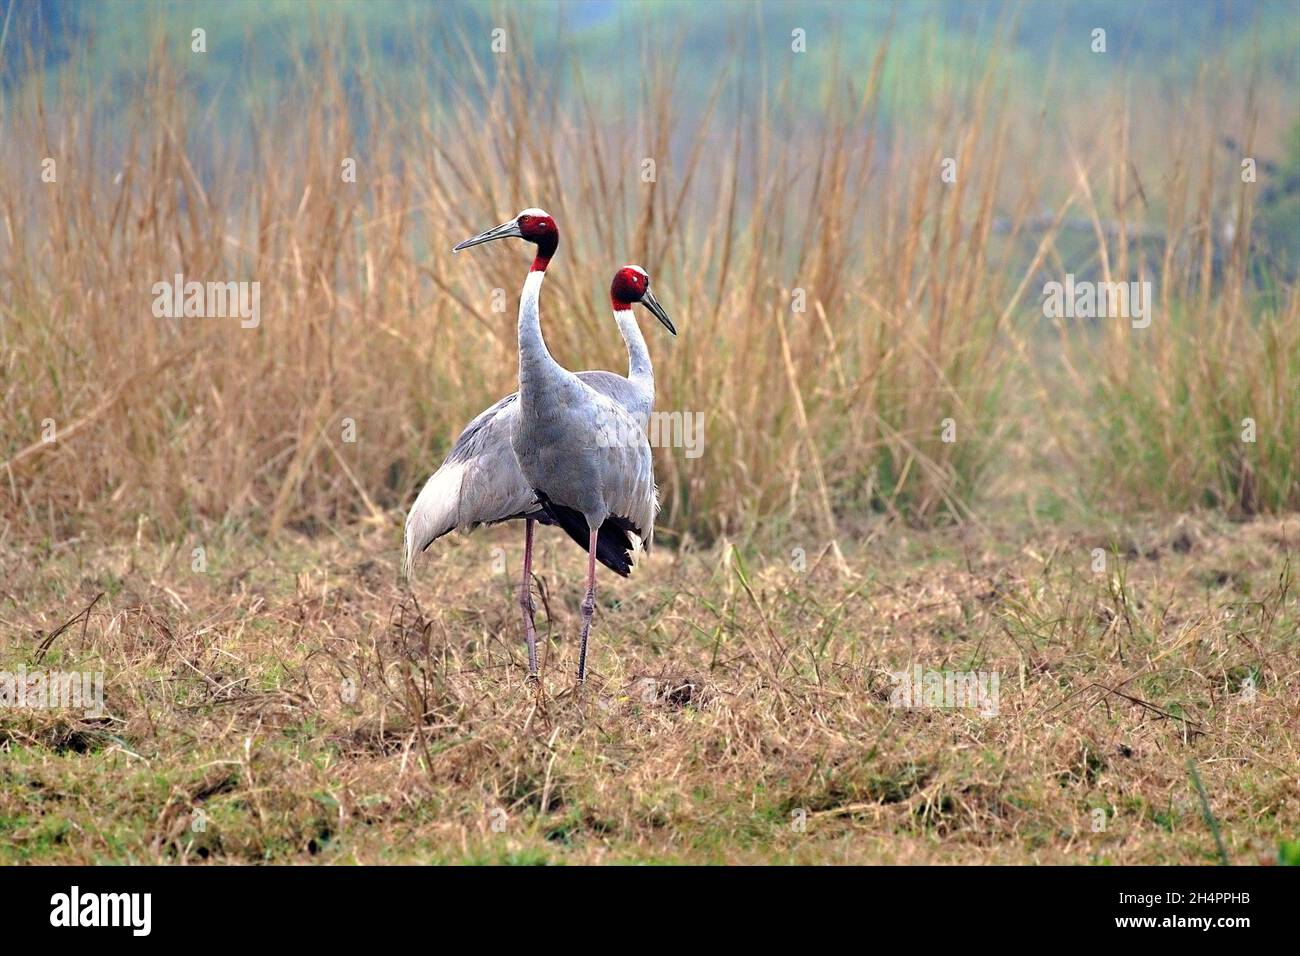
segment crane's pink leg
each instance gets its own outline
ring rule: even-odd
[[[534,619],[535,605],[531,596],[531,573],[534,520],[530,518],[525,518],[525,546],[523,572],[518,599],[523,614],[528,656],[529,678],[536,678],[538,673],[535,623]]]
[[[579,684],[585,683],[586,656],[590,626],[595,607],[595,585],[598,530],[589,530],[589,553],[587,587],[586,594],[581,606],[582,612],[582,623],[578,677]]]

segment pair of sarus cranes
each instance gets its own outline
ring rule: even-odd
[[[531,587],[534,523],[557,525],[588,552],[587,589],[583,604],[577,680],[585,682],[588,639],[595,603],[596,561],[625,577],[631,572],[634,534],[644,551],[649,551],[658,504],[650,448],[643,429],[654,403],[653,366],[631,306],[639,301],[675,336],[675,326],[650,291],[648,274],[636,264],[619,268],[611,284],[611,307],[630,356],[628,377],[605,371],[570,372],[559,365],[549,353],[540,328],[539,299],[547,268],[558,247],[559,233],[552,216],[532,207],[503,224],[458,244],[454,251],[505,238],[520,238],[536,246],[536,254],[523,288],[518,315],[519,389],[483,411],[465,427],[440,468],[428,479],[407,516],[402,559],[404,574],[409,577],[415,557],[441,536],[457,528],[466,533],[483,524],[523,519],[525,540],[522,578],[518,598],[522,610],[530,680],[538,676],[536,631]]]

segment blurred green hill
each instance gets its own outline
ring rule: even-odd
[[[74,52],[89,50],[84,77],[97,91],[111,91],[142,71],[154,42],[163,42],[177,56],[189,54],[190,30],[201,26],[207,33],[207,55],[192,65],[202,99],[230,87],[231,78],[252,72],[269,89],[313,56],[313,41],[340,28],[347,47],[338,51],[374,75],[393,82],[430,68],[423,54],[438,54],[446,67],[468,58],[489,69],[491,30],[508,28],[511,54],[525,50],[561,83],[575,68],[612,98],[634,94],[647,65],[641,56],[643,39],[671,45],[680,55],[679,87],[687,96],[708,91],[722,60],[731,63],[733,85],[777,84],[788,67],[813,106],[827,76],[861,87],[880,42],[890,34],[890,68],[920,94],[938,73],[980,70],[999,36],[1008,52],[1007,75],[1015,84],[1039,84],[1049,68],[1071,75],[1080,94],[1115,78],[1116,66],[1147,82],[1188,82],[1214,57],[1250,70],[1258,52],[1261,70],[1293,81],[1300,77],[1300,12],[1292,0],[1253,3],[1195,0],[970,3],[965,0],[834,0],[743,2],[736,0],[541,0],[504,4],[457,0],[200,0],[193,2],[40,0],[9,4],[6,46],[0,52],[5,84],[18,82],[27,68],[22,48],[27,41],[49,68],[72,62]],[[803,29],[809,56],[788,57],[794,29]],[[1096,27],[1107,30],[1105,58],[1091,52],[1091,33]],[[839,70],[827,70],[826,53],[835,57]]]
[[[502,60],[492,48],[493,30],[505,30],[506,55],[527,57],[563,106],[581,95],[612,118],[633,119],[647,84],[669,81],[682,116],[688,118],[717,94],[723,109],[735,112],[762,104],[778,129],[818,118],[830,95],[854,98],[865,89],[878,51],[887,39],[877,122],[901,129],[990,69],[1008,93],[1041,100],[1044,117],[1101,99],[1103,91],[1122,89],[1143,114],[1223,74],[1263,78],[1265,95],[1286,99],[1275,113],[1291,120],[1264,140],[1275,144],[1263,157],[1280,185],[1268,194],[1259,223],[1271,246],[1293,264],[1300,255],[1300,147],[1300,70],[1300,5],[1293,0],[1187,0],[972,3],[965,0],[763,0],[531,0],[507,4],[460,0],[202,0],[12,1],[7,5],[0,49],[0,79],[8,92],[30,81],[32,63],[44,64],[41,82],[51,103],[61,95],[95,96],[101,118],[128,106],[152,59],[164,53],[181,66],[204,135],[247,129],[252,118],[269,112],[327,56],[340,66],[349,97],[378,88],[387,109],[437,114],[442,104],[491,83]],[[191,53],[191,32],[200,27],[207,35],[204,55]],[[1104,57],[1091,49],[1096,28],[1107,31]],[[791,56],[794,31],[801,31],[806,54]],[[1224,129],[1224,139],[1243,136],[1242,129]]]

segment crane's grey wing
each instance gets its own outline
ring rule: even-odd
[[[624,445],[613,466],[614,490],[605,496],[613,516],[602,525],[601,533],[626,540],[626,535],[615,535],[615,528],[619,532],[633,531],[640,538],[644,549],[649,550],[653,536],[653,521],[658,509],[657,489],[654,482],[652,456],[644,435],[653,409],[654,392],[619,374],[601,370],[577,372],[579,378],[595,392],[611,400],[628,412],[637,427],[632,431],[622,419],[609,430],[612,434],[625,436],[620,443]]]
[[[623,406],[613,399],[601,398],[594,405],[603,454],[600,459],[601,483],[606,506],[612,516],[625,521],[641,540],[643,549],[649,552],[653,538],[654,519],[658,509],[658,497],[654,480],[652,453],[644,431],[644,423],[640,422]]]
[[[637,537],[644,551],[650,547],[657,504],[650,448],[642,424],[620,403],[572,374],[572,385],[561,401],[552,402],[542,408],[529,441],[517,449],[525,475],[532,476],[536,493],[550,519],[586,550],[593,521],[597,521],[597,560],[621,575],[630,574]]]
[[[575,377],[589,388],[581,390],[584,395],[602,395],[625,408],[635,416],[644,430],[653,401],[653,393],[613,372],[595,370],[575,373]],[[609,517],[602,524],[597,535],[597,561],[625,578],[630,574],[636,545],[629,532],[635,533],[628,518]],[[543,523],[557,525],[586,552],[589,546],[589,530],[585,516],[575,509],[557,504],[539,493],[544,512],[536,518]]]
[[[577,377],[596,392],[609,398],[621,405],[641,421],[643,429],[648,421],[653,404],[653,393],[647,391],[627,378],[614,372],[599,370],[577,372]]]
[[[407,516],[404,539],[403,572],[408,576],[415,557],[439,537],[455,529],[468,532],[477,526],[529,515],[541,511],[535,495],[521,473],[510,442],[510,436],[519,407],[518,393],[512,393],[482,412],[464,429],[438,471],[428,479]]]

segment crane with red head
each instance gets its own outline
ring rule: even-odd
[[[514,519],[525,520],[525,556],[519,599],[524,618],[530,677],[537,675],[536,633],[531,588],[531,564],[534,522],[559,525],[589,552],[587,594],[582,605],[583,621],[578,670],[579,682],[585,679],[586,650],[595,600],[595,565],[597,561],[625,576],[632,570],[633,534],[648,550],[657,502],[644,426],[654,402],[653,368],[631,306],[640,302],[675,336],[676,328],[651,291],[649,276],[640,266],[628,265],[617,271],[610,286],[611,305],[629,354],[629,376],[604,371],[568,372],[552,359],[540,332],[539,297],[546,270],[558,247],[559,233],[553,218],[541,209],[526,209],[513,219],[456,245],[456,251],[498,239],[520,238],[537,248],[522,294],[519,317],[520,390],[486,409],[465,428],[441,467],[426,483],[407,517],[403,566],[408,575],[416,555],[445,532]]]

